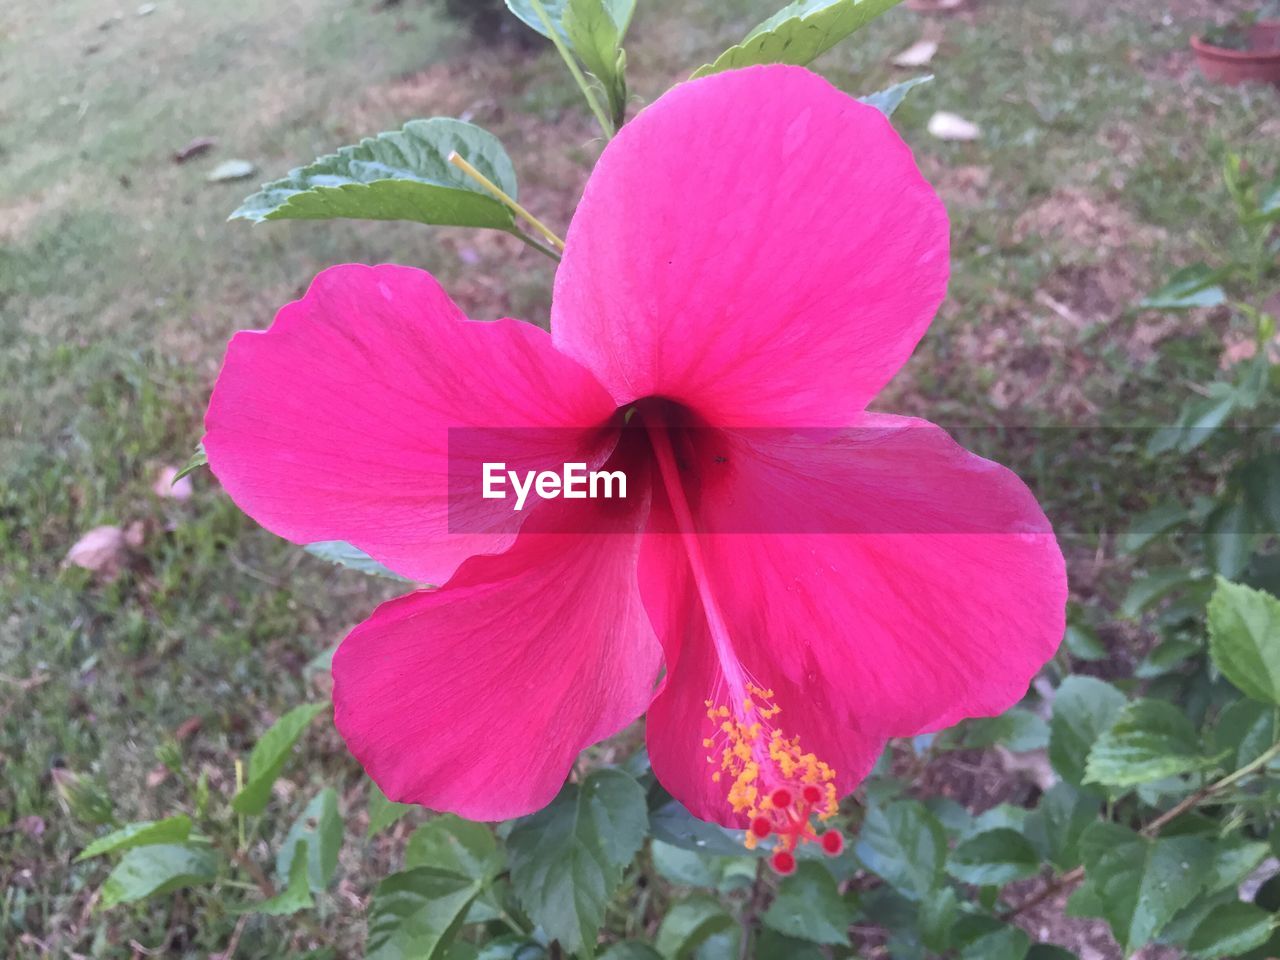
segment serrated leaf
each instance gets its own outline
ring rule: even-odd
[[[479,887],[474,881],[459,875],[424,867],[393,874],[380,882],[375,890],[369,916],[365,960],[437,960],[453,940]]]
[[[694,817],[677,801],[671,800],[653,812],[650,817],[650,830],[654,838],[671,845],[702,854],[728,856],[741,856],[745,854],[745,831],[731,830]],[[764,855],[758,847],[755,856]]]
[[[1084,782],[1119,788],[1130,787],[1201,769],[1206,765],[1195,729],[1185,714],[1168,702],[1143,699],[1130,702],[1123,708],[1110,728],[1102,732],[1087,758]]]
[[[308,877],[311,889],[319,893],[327,887],[334,874],[343,837],[343,826],[338,811],[336,790],[327,787],[313,798],[291,826],[277,854],[276,871],[279,882],[289,882],[293,874],[293,862],[298,855],[308,856]]]
[[[922,901],[919,912],[919,924],[923,945],[935,953],[944,954],[949,950],[952,944],[952,933],[959,914],[959,899],[954,887],[948,886]]]
[[[1066,678],[1056,692],[1050,727],[1049,759],[1054,770],[1068,783],[1079,787],[1083,779],[1086,761],[1091,748],[1103,731],[1110,727],[1126,702],[1124,695],[1109,684],[1091,677],[1075,675]]]
[[[568,951],[577,953],[594,944],[606,905],[649,831],[644,791],[634,779],[619,769],[601,769],[589,775],[581,785],[567,784],[547,808],[518,821],[506,839],[514,891],[531,918]]]
[[[1099,822],[1091,825],[1082,837],[1081,846],[1086,872],[1083,890],[1089,890],[1091,903],[1107,921],[1126,954],[1151,941],[1176,913],[1192,901],[1203,887],[1205,872],[1212,860],[1212,843],[1202,836],[1180,836],[1150,840],[1116,823]]]
[[[346,147],[290,172],[285,178],[264,184],[259,192],[247,198],[231,217],[257,222],[282,219],[324,219],[343,218],[416,221],[427,224],[492,228],[511,231],[515,223],[511,211],[447,159],[455,151],[514,199],[517,194],[515,171],[505,150],[494,135],[464,121],[443,117],[410,121],[401,130],[383,133]]]
[[[811,861],[800,861],[794,873],[782,879],[776,897],[762,919],[765,925],[781,934],[819,944],[840,945],[848,943],[848,928],[854,918],[854,908],[842,899],[833,876],[822,864]]]
[[[656,951],[669,960],[690,960],[701,945],[710,937],[734,925],[735,921],[716,898],[705,894],[696,894],[672,904],[663,918],[655,942]]]
[[[858,98],[861,102],[874,107],[887,117],[891,117],[903,102],[910,91],[916,87],[929,82],[935,78],[930,74],[909,79],[895,84],[878,92]]]
[[[405,851],[405,868],[427,866],[468,877],[482,883],[492,880],[504,867],[504,859],[493,833],[487,825],[466,820],[451,814],[441,814],[419,827],[410,838]]]
[[[1250,841],[1238,836],[1218,840],[1214,845],[1212,861],[1205,878],[1205,891],[1212,893],[1234,887],[1238,887],[1268,855],[1269,847],[1265,841]]]
[[[1228,756],[1227,766],[1234,769],[1246,766],[1264,753],[1273,744],[1280,741],[1280,717],[1274,707],[1251,699],[1241,699],[1223,710],[1219,717],[1214,733],[1214,751]]]
[[[922,804],[914,800],[900,800],[882,806],[878,804],[869,807],[858,837],[856,852],[859,859],[905,897],[917,901],[928,895],[939,886],[947,850],[945,832],[939,822]]]
[[[1200,960],[1212,960],[1238,957],[1266,943],[1277,924],[1274,916],[1250,903],[1237,902],[1222,906],[1209,913],[1192,934],[1187,944],[1190,953]]]
[[[234,811],[241,814],[254,815],[261,813],[269,800],[271,788],[283,769],[298,739],[313,719],[328,707],[328,703],[319,702],[300,705],[279,718],[260,738],[250,754],[247,783],[233,798],[231,805]]]
[[[725,51],[712,63],[699,68],[692,76],[696,78],[726,70],[768,63],[805,65],[895,5],[901,0],[795,0],[752,30],[743,41]]]
[[[130,823],[92,842],[76,857],[75,863],[110,852],[117,852],[145,845],[181,843],[187,839],[191,830],[191,819],[182,813],[159,821],[147,821]]]
[[[1035,849],[1027,838],[1013,829],[1001,828],[976,834],[961,842],[950,855],[947,864],[947,872],[963,882],[979,886],[1000,885],[1035,875],[1039,870],[1040,861]]]
[[[1208,606],[1210,653],[1215,664],[1228,680],[1249,697],[1267,703],[1280,705],[1280,601],[1267,593],[1219,578]]]
[[[212,882],[216,876],[216,860],[209,850],[185,844],[159,844],[136,847],[128,850],[104,882],[100,892],[102,908],[109,908],[121,903],[132,902],[151,896]]]
[[[1175,310],[1218,306],[1226,301],[1226,295],[1219,283],[1222,273],[1201,262],[1177,271],[1166,284],[1142,300],[1138,305],[1140,309]]]
[[[414,805],[394,802],[389,800],[378,785],[371,780],[367,806],[368,810],[368,824],[365,837],[371,838],[391,826],[414,809]]]
[[[1036,809],[1027,817],[1026,830],[1028,838],[1041,849],[1042,853],[1058,870],[1068,871],[1080,865],[1079,841],[1083,833],[1098,816],[1100,803],[1097,798],[1078,790],[1067,783],[1058,783],[1043,795]]]
[[[306,552],[323,560],[349,568],[368,575],[384,577],[402,582],[412,582],[375,560],[365,552],[343,541],[322,541],[303,546]]]
[[[291,915],[314,905],[311,893],[312,885],[309,879],[309,859],[306,839],[299,842],[291,863],[285,888],[274,896],[261,903],[243,908],[236,912],[251,912],[277,916]]]

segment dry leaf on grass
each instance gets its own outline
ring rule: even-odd
[[[949,141],[970,141],[978,139],[981,133],[980,126],[954,113],[943,111],[938,111],[932,116],[928,123],[928,132],[936,138]]]
[[[895,66],[907,68],[923,67],[931,62],[938,49],[938,45],[935,41],[921,39],[891,59]]]

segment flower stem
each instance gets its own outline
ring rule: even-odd
[[[547,31],[547,35],[565,63],[588,103],[589,107],[599,123],[607,139],[611,139],[615,135],[616,130],[608,114],[598,101],[590,84],[581,70],[572,54],[561,39],[558,28],[553,22],[540,0],[529,0],[532,6]]]
[[[464,158],[455,150],[448,156],[448,161],[482,186],[506,207],[533,226],[536,231],[544,237],[555,251],[562,252],[566,244],[549,228]]]

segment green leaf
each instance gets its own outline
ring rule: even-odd
[[[480,887],[475,882],[459,875],[423,867],[392,874],[380,882],[375,890],[369,916],[365,960],[437,960],[453,939]]]
[[[1128,531],[1118,539],[1117,547],[1128,554],[1137,552],[1153,541],[1186,522],[1190,516],[1180,503],[1171,501],[1153,507],[1134,519]]]
[[[212,882],[216,876],[216,861],[211,851],[185,844],[155,844],[129,849],[107,878],[101,889],[101,906],[106,908],[183,888]]]
[[[589,71],[599,78],[609,99],[610,111],[616,121],[620,121],[625,111],[627,92],[625,80],[625,58],[622,54],[622,42],[634,12],[635,0],[567,0],[561,25],[572,49]]]
[[[1033,944],[1025,956],[1025,960],[1077,960],[1077,955],[1062,947],[1054,944]]]
[[[1211,658],[1224,676],[1247,696],[1267,703],[1280,705],[1280,600],[1264,592],[1219,578],[1208,607]]]
[[[935,78],[930,74],[909,79],[895,84],[881,91],[859,98],[861,102],[876,108],[887,117],[891,117],[905,99],[908,93],[916,87],[931,81]]]
[[[985,748],[1000,744],[1015,752],[1026,752],[1044,748],[1048,745],[1049,725],[1039,716],[1027,710],[1015,707],[996,717],[973,719],[964,724],[962,744],[965,748]]]
[[[92,842],[76,857],[75,863],[110,852],[115,852],[152,844],[182,843],[188,838],[191,828],[190,818],[182,813],[159,821],[147,821],[130,823]]]
[[[1044,856],[1059,870],[1068,871],[1080,865],[1079,841],[1084,831],[1097,819],[1100,803],[1095,797],[1078,790],[1067,783],[1059,782],[1043,795],[1037,808],[1027,817],[1026,830],[1028,838],[1042,850]]]
[[[517,821],[506,840],[514,892],[532,919],[573,954],[594,945],[605,907],[648,832],[645,792],[634,779],[618,769],[601,769],[589,775],[580,786],[571,783],[543,810]]]
[[[419,827],[410,838],[405,851],[404,860],[406,869],[426,866],[468,877],[481,883],[488,883],[504,868],[504,859],[491,828],[486,825],[466,820],[451,814],[442,814]]]
[[[952,944],[952,935],[959,913],[959,899],[955,889],[950,886],[945,886],[934,895],[921,902],[919,912],[919,925],[923,944],[935,953],[944,954],[949,950]]]
[[[371,781],[368,802],[368,822],[366,837],[371,838],[391,826],[414,809],[413,805],[394,802],[389,800],[377,784]]]
[[[330,705],[322,702],[300,705],[279,718],[261,737],[250,754],[247,783],[233,798],[231,805],[235,812],[247,815],[258,815],[264,810],[269,799],[272,786],[281,773],[298,739],[312,720]]]
[[[371,556],[348,543],[341,541],[322,541],[303,546],[306,552],[323,560],[372,576],[378,576],[403,582],[412,582],[375,560]]]
[[[550,35],[543,20],[538,14],[531,0],[506,0],[506,5],[512,13],[527,25],[543,36],[549,39]],[[564,30],[563,23],[568,0],[541,0],[541,5],[548,18],[566,43],[570,41]]]
[[[1166,284],[1142,300],[1137,306],[1141,309],[1166,310],[1177,310],[1218,306],[1226,301],[1226,295],[1219,283],[1222,273],[1201,262],[1177,271]]]
[[[518,194],[514,168],[503,146],[492,134],[463,121],[442,117],[408,122],[401,131],[385,132],[319,158],[309,165],[292,170],[286,177],[263,185],[261,191],[247,198],[231,217],[257,222],[282,219],[323,219],[344,218],[415,221],[427,224],[493,228],[510,232],[515,227],[512,212],[464,172],[447,161],[455,151],[513,198]]]
[[[1172,592],[1194,581],[1194,576],[1184,568],[1165,568],[1151,571],[1134,581],[1122,602],[1120,608],[1121,615],[1129,619],[1137,619],[1142,613]]]
[[[1018,927],[1001,925],[998,929],[994,929],[973,939],[962,948],[959,955],[962,960],[1023,960],[1027,955],[1031,942],[1029,936]]]
[[[276,864],[277,877],[281,883],[293,877],[293,860],[300,855],[308,855],[308,874],[311,890],[318,892],[326,888],[334,874],[343,837],[343,825],[338,812],[336,790],[327,787],[313,798],[292,825],[277,853]]]
[[[236,912],[252,912],[276,916],[290,915],[313,906],[314,902],[311,893],[312,885],[309,879],[309,861],[307,840],[303,839],[299,842],[289,868],[287,883],[285,889],[262,903],[248,906]]]
[[[1215,752],[1229,756],[1227,766],[1236,769],[1246,766],[1260,756],[1275,743],[1280,741],[1280,716],[1274,707],[1249,699],[1241,699],[1227,707],[1219,716],[1213,739]]]
[[[747,852],[744,847],[745,831],[735,831],[695,818],[677,801],[673,800],[656,809],[650,816],[650,830],[653,837],[665,843],[702,854],[728,856],[741,856]],[[757,847],[757,855],[763,855]]]
[[[848,928],[854,919],[854,908],[841,897],[834,878],[822,864],[812,861],[800,861],[794,873],[781,879],[776,897],[763,918],[765,925],[781,934],[819,944],[842,945],[848,943]]]
[[[1234,958],[1263,945],[1276,927],[1276,920],[1271,914],[1250,903],[1236,902],[1214,909],[1196,928],[1187,944],[1189,950],[1194,957],[1209,960],[1216,958]]]
[[[856,854],[866,867],[876,873],[906,898],[918,901],[929,895],[940,885],[947,848],[945,831],[936,818],[920,803],[914,800],[901,800],[883,806],[878,804],[869,807],[858,838]]]
[[[1212,513],[1206,522],[1204,539],[1207,559],[1213,572],[1229,580],[1237,577],[1243,572],[1249,561],[1257,538],[1254,532],[1253,521],[1248,509],[1243,502],[1224,504]]]
[[[1151,941],[1178,911],[1189,904],[1203,887],[1205,872],[1212,860],[1212,844],[1202,836],[1181,836],[1151,840],[1115,823],[1097,822],[1086,830],[1081,841],[1086,880],[1082,890],[1088,890],[1095,905],[1107,921],[1126,954]]]
[[[743,41],[725,51],[712,63],[699,68],[692,76],[696,78],[726,70],[768,63],[805,65],[865,25],[897,4],[900,0],[795,0],[752,30]]]
[[[689,960],[695,952],[709,937],[734,925],[734,921],[717,899],[707,894],[696,894],[672,905],[663,918],[655,942],[657,952],[669,960]]]
[[[1129,787],[1201,769],[1206,766],[1196,731],[1184,712],[1164,701],[1143,699],[1128,703],[1120,712],[1112,726],[1102,733],[1088,755],[1084,781],[1110,787]]]
[[[963,882],[979,886],[1000,885],[1035,875],[1039,869],[1040,861],[1035,849],[1027,838],[1013,829],[1001,828],[977,834],[961,842],[951,854],[946,867],[950,874]]]
[[[647,945],[638,941],[625,941],[614,944],[600,956],[597,960],[663,960],[663,956]]]
[[[1214,844],[1212,862],[1205,878],[1205,890],[1210,893],[1238,887],[1266,857],[1269,851],[1268,843],[1261,841],[1250,841],[1237,835],[1219,840]]]
[[[726,858],[704,855],[654,839],[650,846],[650,853],[655,871],[670,882],[678,885],[712,887],[719,882],[721,869]]]
[[[1049,759],[1054,770],[1068,783],[1079,786],[1084,778],[1086,760],[1091,748],[1103,731],[1110,727],[1126,702],[1124,695],[1109,684],[1091,677],[1075,675],[1066,678],[1056,692],[1050,727]]]
[[[207,455],[202,441],[200,442],[191,458],[187,462],[174,476],[171,485],[198,469],[208,465]]]
[[[1065,633],[1064,642],[1069,653],[1077,659],[1087,661],[1095,661],[1105,659],[1109,655],[1107,650],[1095,631],[1086,625],[1077,623],[1068,623]]]

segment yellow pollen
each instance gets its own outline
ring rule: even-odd
[[[810,815],[823,822],[837,813],[838,801],[834,769],[811,753],[803,750],[798,737],[789,737],[769,722],[782,711],[772,702],[773,692],[748,683],[741,715],[707,699],[707,715],[718,735],[704,740],[704,746],[717,751],[706,757],[713,767],[712,782],[728,779],[727,800],[734,811],[751,821],[764,816],[783,849],[792,849],[798,843],[817,837],[808,823]],[[780,809],[771,800],[777,790],[786,790],[791,798],[790,804]],[[804,799],[805,787],[817,787],[822,793],[816,803]],[[745,843],[750,850],[760,839],[749,829]]]

